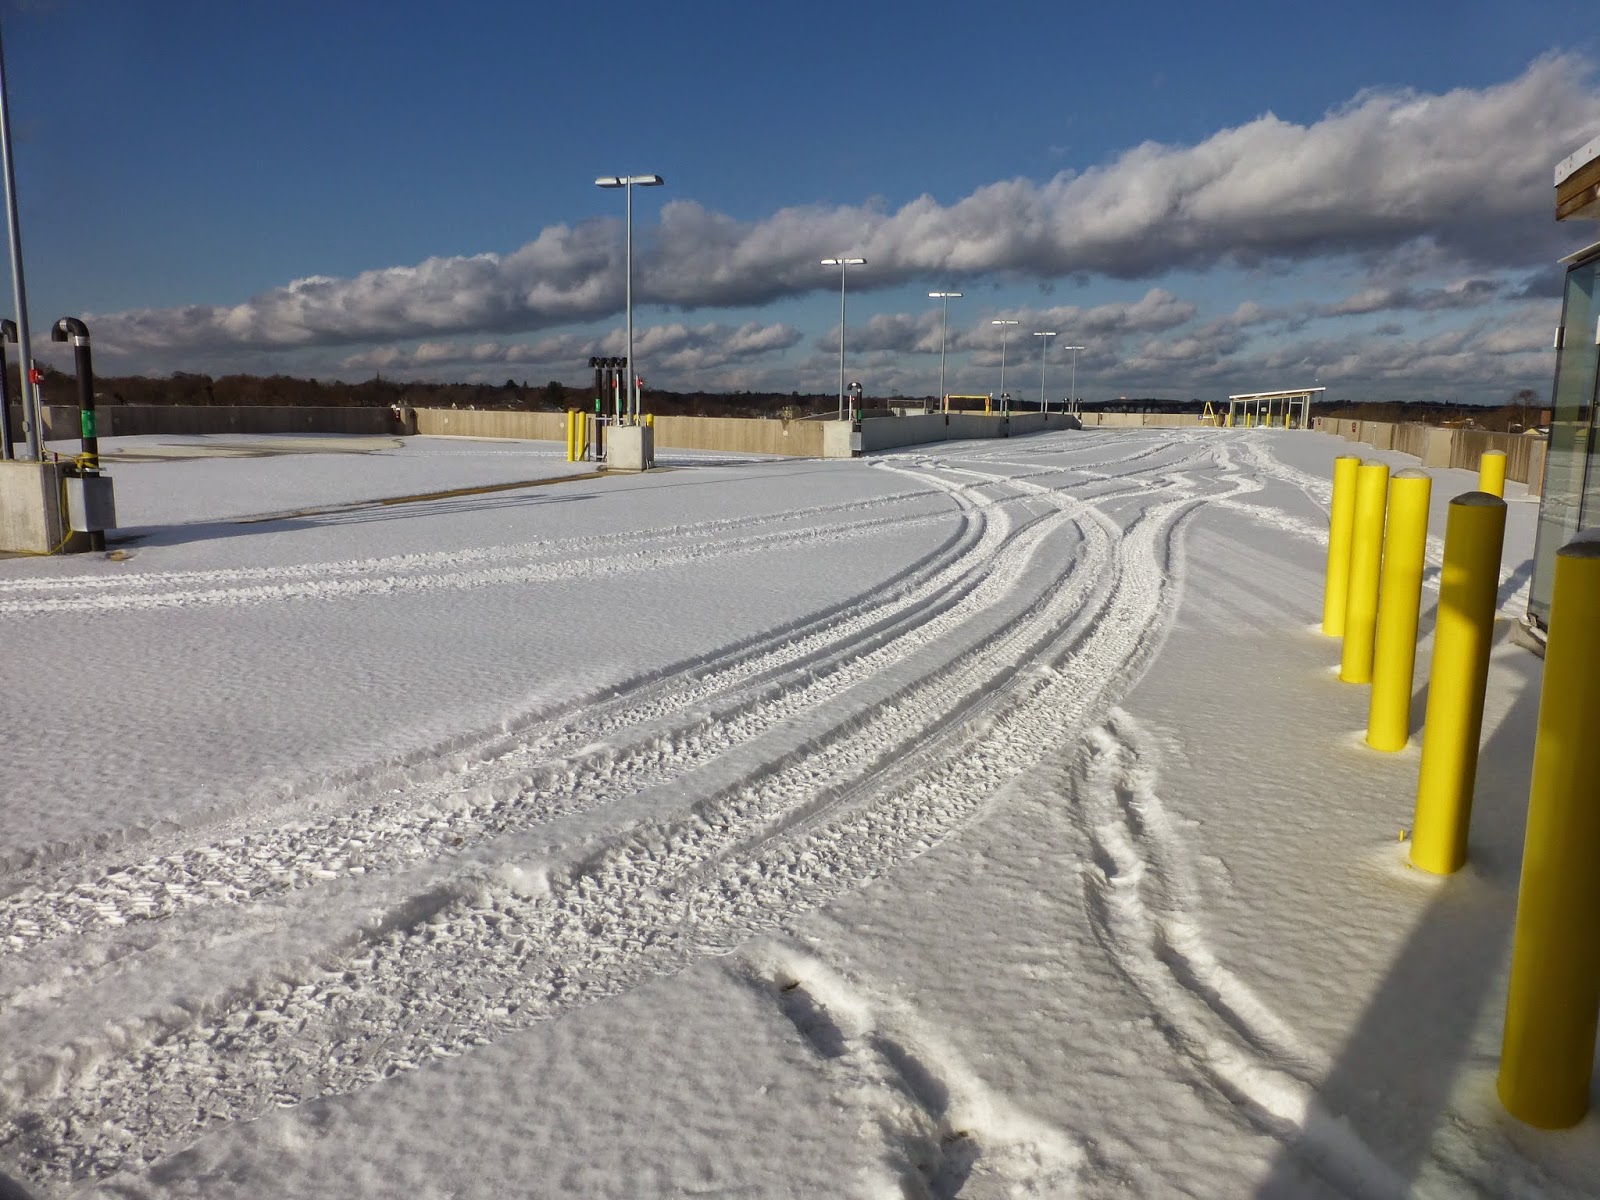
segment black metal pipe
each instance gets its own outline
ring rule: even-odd
[[[98,434],[94,395],[94,385],[89,332],[83,321],[74,317],[63,317],[52,327],[51,340],[58,342],[71,341],[74,348],[74,359],[80,411],[80,432],[84,475],[99,475]],[[91,551],[105,550],[105,535],[103,530],[94,530],[88,534]]]
[[[63,317],[52,326],[51,339],[56,342],[71,342],[74,348],[74,360],[80,412],[80,427],[81,449],[90,469],[98,470],[98,438],[89,332],[83,321],[73,317]]]
[[[12,460],[15,456],[12,440],[10,420],[10,391],[4,346],[8,343],[15,344],[17,340],[17,327],[12,319],[0,319],[0,459]]]

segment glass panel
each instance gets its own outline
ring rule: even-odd
[[[1529,607],[1532,613],[1547,626],[1555,553],[1580,529],[1580,517],[1585,525],[1600,523],[1600,462],[1592,472],[1588,469],[1595,453],[1594,410],[1600,349],[1596,344],[1596,327],[1600,317],[1597,288],[1600,283],[1600,258],[1571,268],[1567,276],[1563,314],[1564,342],[1558,357],[1553,398],[1553,413]],[[1585,505],[1585,475],[1589,475],[1588,501]]]

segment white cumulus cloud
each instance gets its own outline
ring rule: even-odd
[[[869,259],[851,278],[853,288],[883,288],[921,279],[951,282],[987,275],[1017,278],[1154,278],[1175,268],[1424,254],[1481,272],[1542,265],[1557,239],[1551,219],[1551,164],[1600,128],[1600,95],[1584,60],[1551,55],[1504,84],[1432,95],[1408,91],[1366,91],[1307,125],[1266,114],[1187,146],[1143,143],[1100,165],[1040,182],[1017,178],[992,183],[947,206],[923,195],[891,210],[875,205],[784,208],[760,220],[740,221],[687,199],[665,204],[656,228],[636,230],[636,301],[690,310],[751,306],[835,286],[817,259],[846,251]],[[434,258],[340,278],[320,276],[297,280],[238,304],[135,311],[95,317],[96,340],[109,352],[164,356],[530,332],[616,313],[623,301],[621,222],[600,220],[550,226],[514,253]],[[1140,303],[1168,313],[1044,312],[1057,324],[1105,322],[1107,327],[1177,318],[1182,303],[1153,292]],[[925,313],[905,323],[888,320],[867,328],[872,343],[928,351],[938,332]],[[1446,307],[1476,300],[1471,291],[1406,300],[1403,282],[1393,298],[1351,298],[1351,306]]]

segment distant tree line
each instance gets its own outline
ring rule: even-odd
[[[578,385],[553,380],[541,385],[510,379],[501,384],[406,382],[375,378],[353,383],[300,378],[284,375],[211,375],[181,372],[164,377],[130,376],[97,376],[95,384],[98,405],[377,407],[451,408],[497,410],[554,411],[593,406],[593,381]],[[806,416],[836,410],[836,397],[747,391],[728,393],[663,391],[645,387],[646,411],[664,415],[730,416]],[[41,390],[46,404],[76,405],[78,388],[73,374],[45,367]]]
[[[575,385],[553,380],[539,386],[507,378],[502,384],[406,382],[375,378],[353,383],[300,378],[284,375],[211,375],[180,372],[165,377],[105,376],[95,379],[99,405],[393,407],[552,411],[593,406],[593,382]],[[1313,414],[1333,418],[1443,424],[1470,424],[1490,430],[1519,429],[1541,423],[1536,392],[1525,388],[1500,407],[1422,402],[1321,401],[1311,404]],[[659,415],[805,417],[837,412],[837,395],[746,391],[728,392],[674,392],[645,387],[645,410]],[[1202,414],[1206,401],[1200,398],[1120,397],[1081,403],[1086,411]],[[46,404],[74,405],[77,401],[76,381],[71,374],[45,366],[41,388]],[[883,409],[900,404],[933,403],[933,397],[866,397],[864,408]],[[1031,406],[1023,399],[1016,406],[1024,412]],[[1226,402],[1211,401],[1225,412]]]

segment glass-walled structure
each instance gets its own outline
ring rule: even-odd
[[[1555,556],[1558,550],[1580,530],[1600,526],[1600,463],[1597,459],[1597,391],[1600,387],[1600,243],[1568,259],[1553,401],[1553,411],[1529,605],[1530,615],[1547,628]]]
[[[1580,531],[1600,526],[1600,462],[1596,462],[1597,434],[1597,390],[1600,386],[1600,242],[1562,261],[1567,264],[1562,317],[1557,334],[1557,363],[1552,405],[1553,409],[1528,614],[1539,625],[1548,629],[1556,552]],[[1600,137],[1595,138],[1555,166],[1555,220],[1600,221]]]

